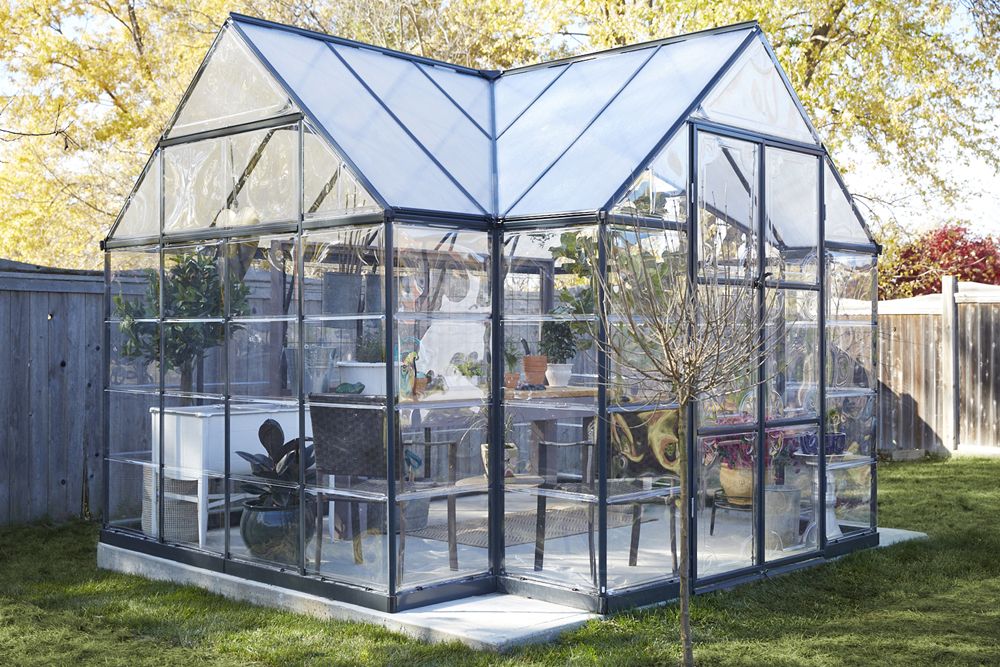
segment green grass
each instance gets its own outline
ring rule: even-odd
[[[675,606],[627,613],[597,621],[548,645],[521,648],[502,655],[476,652],[457,644],[429,646],[369,625],[324,621],[228,601],[200,590],[99,571],[95,565],[96,527],[83,522],[59,526],[35,525],[0,529],[0,665],[362,665],[381,666],[452,665],[589,665],[614,666],[674,665],[679,657]],[[930,539],[850,555],[832,563],[728,591],[695,597],[692,613],[699,666],[845,666],[1000,665],[1000,460],[931,460],[879,466],[880,525],[928,532]]]

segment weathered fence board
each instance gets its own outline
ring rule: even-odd
[[[92,514],[99,508],[101,476],[102,401],[101,360],[103,277],[97,272],[71,272],[21,265],[0,260],[0,463],[0,525],[50,518],[56,520],[84,514],[84,484],[89,484]]]

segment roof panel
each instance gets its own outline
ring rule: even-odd
[[[495,82],[495,95],[497,134],[502,134],[508,127],[557,76],[566,71],[568,64],[541,69],[535,69],[503,75]]]
[[[559,212],[593,210],[604,207],[622,186],[628,182],[674,125],[680,120],[750,33],[750,28],[667,44],[663,45],[627,86],[548,172],[510,212],[512,216]],[[601,169],[593,168],[599,161]]]
[[[117,225],[113,227],[108,237],[116,239],[158,236],[160,232],[160,212],[158,186],[160,169],[159,150],[156,150],[150,158],[119,215]]]
[[[856,212],[849,194],[844,191],[827,161],[824,168],[825,172],[824,192],[826,203],[825,240],[864,245],[872,245],[873,241],[866,230],[864,223]]]
[[[579,136],[650,55],[655,47],[650,47],[572,63],[567,71],[532,104],[497,141],[499,197],[501,215],[511,208],[545,171]],[[592,162],[589,166],[592,170],[596,166]]]
[[[326,131],[380,197],[393,206],[472,214],[482,214],[478,208],[424,152],[349,70],[325,42],[287,31],[240,22],[239,26],[288,87],[296,94],[306,113]]]
[[[415,63],[366,49],[336,45],[331,47],[337,51],[361,79],[415,137],[418,142],[476,199],[485,212],[491,210],[491,143],[489,137],[474,123],[427,77],[423,76]]]
[[[490,133],[491,123],[489,81],[482,77],[458,72],[450,68],[425,65],[417,65],[425,72],[476,122],[484,132]]]
[[[819,139],[787,85],[779,69],[772,60],[761,34],[741,56],[739,61],[732,66],[705,99],[696,115],[721,123],[739,127],[808,144],[819,145]]]

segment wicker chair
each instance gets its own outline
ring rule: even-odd
[[[360,524],[360,504],[384,505],[377,496],[384,496],[388,489],[385,426],[385,397],[338,394],[310,394],[310,417],[312,422],[317,474],[334,476],[334,488],[341,488],[350,493],[349,498],[331,494],[319,494],[320,507],[330,498],[349,504],[348,531],[352,539],[355,564],[363,563]],[[457,441],[430,442],[429,431],[425,429],[425,441],[403,441],[398,432],[396,438],[395,477],[399,482],[397,489],[402,493],[406,488],[405,466],[401,465],[406,449],[424,448],[426,478],[432,450],[447,447],[449,485],[430,498],[447,498],[449,562],[452,570],[458,570],[456,526],[456,498],[453,488],[456,480],[457,462]],[[405,501],[400,501],[398,580],[402,581],[406,529],[405,522]],[[319,510],[317,517],[316,564],[321,562],[323,513]],[[372,494],[372,500],[364,500],[364,494]],[[346,486],[336,486],[345,477]],[[331,526],[335,518],[331,515]]]

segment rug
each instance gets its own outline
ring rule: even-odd
[[[546,510],[545,539],[553,539],[587,533],[588,527],[587,511],[580,509],[562,509],[557,508]],[[512,546],[534,543],[536,538],[536,512],[532,511],[505,513],[504,518],[505,545]],[[483,548],[488,548],[488,519],[483,517],[457,522],[456,527],[457,544]],[[444,541],[448,540],[448,524],[434,524],[420,530],[406,532],[408,536]],[[632,520],[631,508],[608,508],[608,529],[631,526]],[[641,524],[657,519],[642,517]]]

